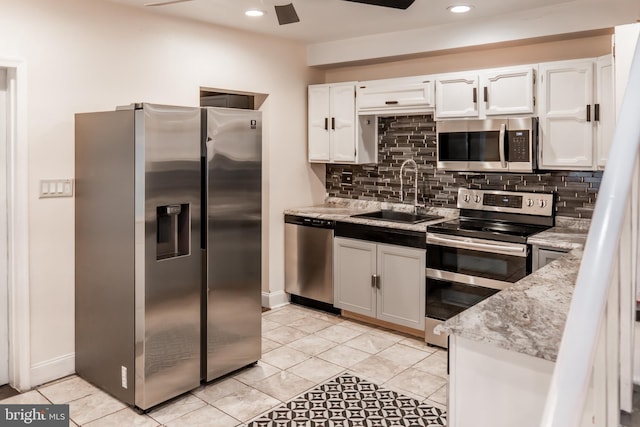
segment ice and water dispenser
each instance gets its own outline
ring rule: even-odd
[[[172,204],[157,207],[157,243],[156,247],[157,251],[157,261],[189,254],[190,240],[190,208],[189,204]]]

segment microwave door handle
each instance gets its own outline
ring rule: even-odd
[[[507,164],[505,156],[505,145],[506,143],[505,139],[506,129],[506,124],[502,123],[500,126],[499,137],[499,154],[501,166],[503,169],[507,169]]]

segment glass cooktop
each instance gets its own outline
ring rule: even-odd
[[[427,226],[427,232],[478,238],[482,239],[503,241],[508,242],[525,243],[528,237],[545,230],[550,227],[539,225],[533,225],[512,223],[497,221],[459,218],[458,219]]]

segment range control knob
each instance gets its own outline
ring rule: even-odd
[[[471,198],[469,194],[464,194],[463,200],[465,203],[469,203],[470,202],[470,198]]]
[[[539,207],[542,208],[546,207],[547,203],[545,200],[540,199],[538,202]]]
[[[527,199],[527,207],[533,207],[534,205],[534,200],[532,199]]]
[[[475,195],[474,199],[475,203],[480,203],[481,201],[481,196],[479,195]]]

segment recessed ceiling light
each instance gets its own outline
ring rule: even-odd
[[[470,11],[472,7],[473,6],[465,5],[453,5],[455,6],[450,6],[447,8],[450,12],[455,13],[465,13]]]
[[[260,17],[264,15],[266,13],[262,10],[256,9],[250,9],[246,11],[245,10],[245,15],[251,17]]]

